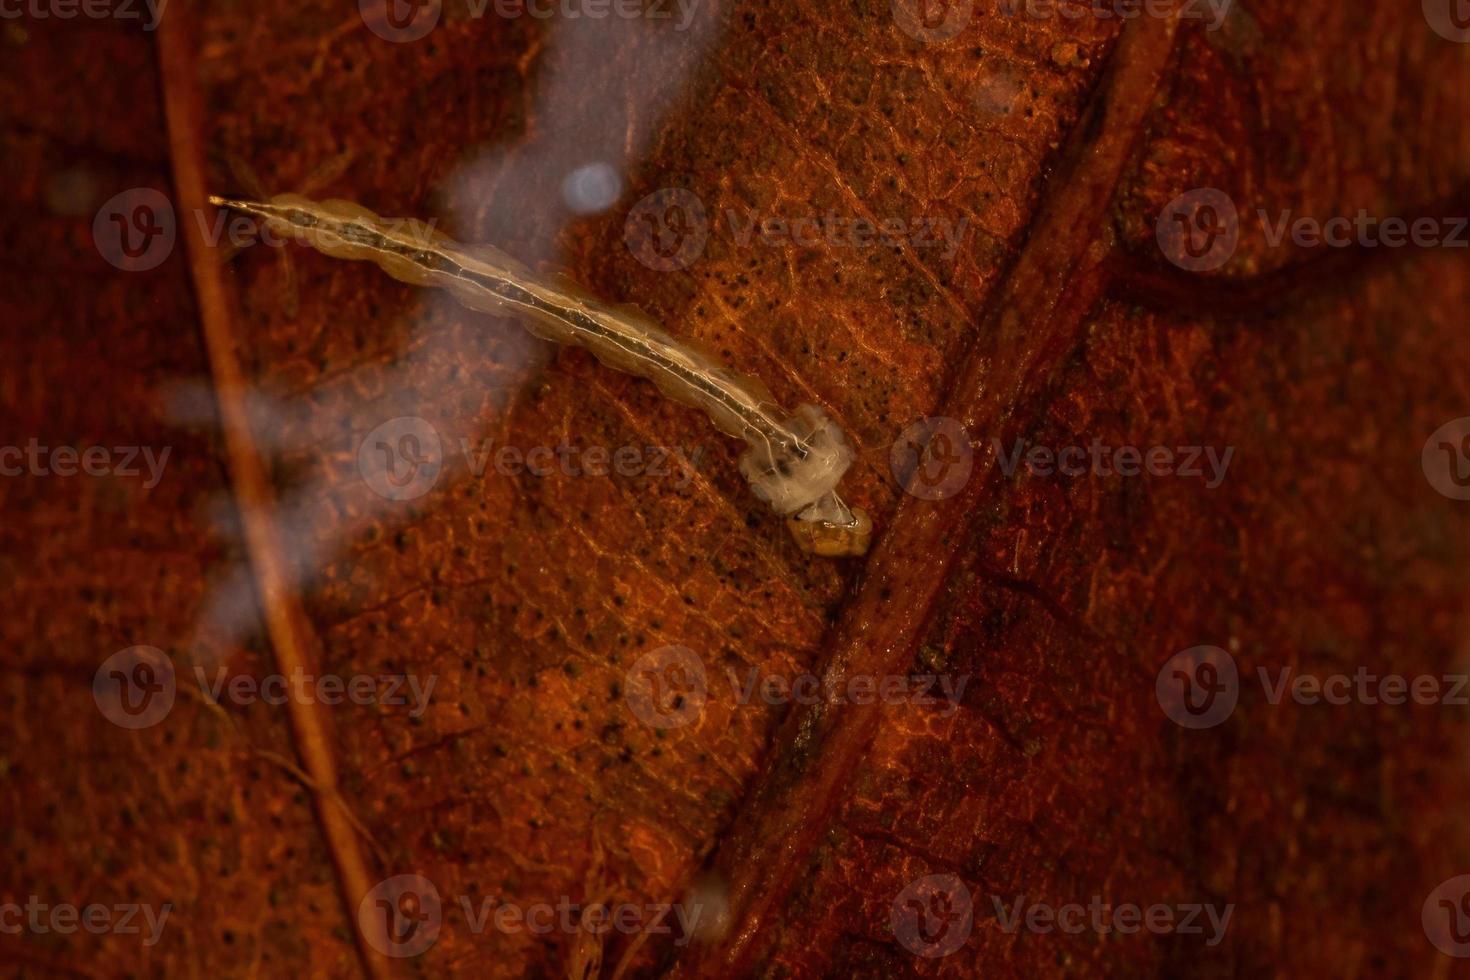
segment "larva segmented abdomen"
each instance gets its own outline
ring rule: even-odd
[[[289,216],[286,232],[334,258],[372,261],[394,278],[413,285],[445,287],[465,307],[481,312],[517,317],[541,339],[585,347],[610,367],[654,381],[666,395],[707,412],[720,429],[741,439],[783,438],[781,412],[763,385],[727,370],[700,348],[676,340],[636,310],[600,303],[565,279],[541,279],[492,245],[461,245],[415,219],[388,220],[353,202],[334,200],[314,202],[296,195],[281,195],[270,202]]]
[[[778,512],[840,528],[861,525],[835,495],[835,488],[854,457],[841,430],[816,406],[804,405],[788,418],[761,383],[728,370],[700,346],[673,338],[638,310],[601,303],[565,279],[539,277],[497,249],[487,245],[461,245],[416,219],[385,219],[358,204],[342,200],[313,201],[297,195],[281,195],[266,203],[213,198],[214,203],[257,216],[273,228],[336,258],[374,262],[394,278],[412,285],[447,288],[463,306],[477,311],[515,317],[539,338],[586,348],[607,366],[653,381],[665,395],[706,413],[719,429],[748,443],[739,465],[756,494]],[[848,543],[826,554],[861,553],[866,547],[866,533],[860,533],[861,547]]]

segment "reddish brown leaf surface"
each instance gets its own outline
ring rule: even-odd
[[[157,35],[126,21],[27,16],[4,21],[4,279],[12,315],[0,388],[6,445],[171,447],[163,478],[3,476],[7,738],[0,757],[7,855],[0,900],[173,906],[158,938],[31,930],[0,936],[0,955],[20,975],[564,975],[600,950],[603,974],[650,975],[1450,975],[1459,964],[1430,945],[1420,910],[1438,883],[1470,870],[1462,706],[1271,704],[1256,672],[1447,674],[1464,669],[1470,505],[1435,492],[1419,460],[1431,432],[1470,411],[1467,251],[1273,245],[1267,215],[1453,217],[1470,209],[1470,46],[1440,36],[1418,4],[1237,1],[1216,31],[1196,17],[1038,17],[981,1],[953,38],[924,42],[887,3],[715,2],[632,19],[506,17],[450,1],[424,38],[387,41],[353,5],[172,1]],[[880,529],[873,555],[843,564],[804,557],[738,475],[737,446],[645,384],[359,265],[293,249],[290,280],[275,248],[250,247],[228,264],[201,242],[203,194],[242,188],[249,171],[272,193],[309,187],[498,247],[648,312],[769,385],[783,404],[824,404],[860,449],[845,488]],[[1046,477],[997,465],[1017,438],[1037,445],[1233,446],[1227,479]],[[314,675],[406,675],[433,686],[422,713],[402,704],[208,704],[194,674],[263,678],[300,662]],[[1224,937],[1008,930],[1012,904],[1087,902],[1232,905]],[[773,705],[737,697],[753,669],[761,677],[964,677],[958,705]],[[1206,643],[1229,651],[1241,674],[1239,705],[1222,725],[1186,731],[1162,712],[1154,679],[1173,654]],[[177,704],[156,726],[129,732],[104,718],[91,679],[108,655],[140,643],[165,650],[179,677]],[[92,220],[112,195],[144,186],[167,193],[179,214],[175,247],[156,270],[120,272],[101,257]],[[431,880],[444,903],[438,940],[415,958],[384,956],[356,913],[371,883],[405,873]],[[956,419],[975,444],[973,476],[940,501],[903,493],[889,458],[906,425],[925,415]],[[1217,187],[1240,212],[1239,245],[1221,268],[1188,273],[1167,261],[1154,233],[1173,200]],[[359,468],[359,449],[381,425],[405,416],[438,433],[445,470],[422,497],[385,500]],[[678,901],[697,935],[495,928],[494,908]],[[672,644],[693,650],[706,672],[705,702],[683,726],[645,725],[626,695],[639,658]],[[652,268],[624,237],[645,196],[672,187],[703,203],[707,243],[686,268]],[[697,464],[600,477],[497,472],[495,449],[675,447]],[[752,220],[831,215],[842,221],[940,219],[963,234],[954,252],[910,239],[869,247],[746,232]],[[973,924],[950,956],[922,957],[901,923],[910,884],[932,874],[965,884]],[[587,217],[568,206],[567,175],[599,161],[621,176],[615,204]]]

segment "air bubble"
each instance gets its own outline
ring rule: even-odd
[[[622,178],[616,169],[608,163],[599,161],[575,169],[563,180],[562,193],[566,205],[574,212],[580,215],[590,215],[605,211],[617,201],[622,191]]]

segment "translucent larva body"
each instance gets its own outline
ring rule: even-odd
[[[212,197],[210,203],[255,216],[270,228],[336,258],[372,261],[396,279],[415,285],[445,288],[470,310],[515,317],[537,336],[556,343],[583,346],[609,367],[653,381],[666,396],[705,412],[720,430],[748,443],[739,467],[756,494],[789,522],[798,544],[809,553],[833,557],[864,554],[871,535],[871,523],[862,511],[848,509],[835,490],[854,457],[842,431],[816,406],[802,405],[791,415],[784,413],[761,383],[730,371],[696,345],[672,337],[637,310],[600,303],[567,281],[542,279],[492,246],[460,244],[415,219],[385,220],[362,206],[343,200],[314,201],[295,195],[280,195],[267,202]]]

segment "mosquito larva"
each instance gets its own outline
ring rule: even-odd
[[[472,310],[515,317],[534,335],[553,342],[585,347],[607,366],[653,381],[666,396],[704,411],[721,431],[748,443],[739,466],[756,495],[786,519],[789,529],[804,552],[830,557],[856,556],[867,552],[872,523],[864,511],[846,506],[835,489],[855,457],[841,429],[818,407],[806,403],[788,416],[760,382],[729,371],[699,346],[671,337],[637,309],[601,303],[566,281],[541,278],[497,249],[486,245],[461,245],[417,219],[384,219],[356,203],[340,200],[314,201],[289,193],[264,202],[211,196],[211,204],[254,216],[271,229],[336,258],[373,261],[394,278],[415,285],[447,288],[461,304]]]

